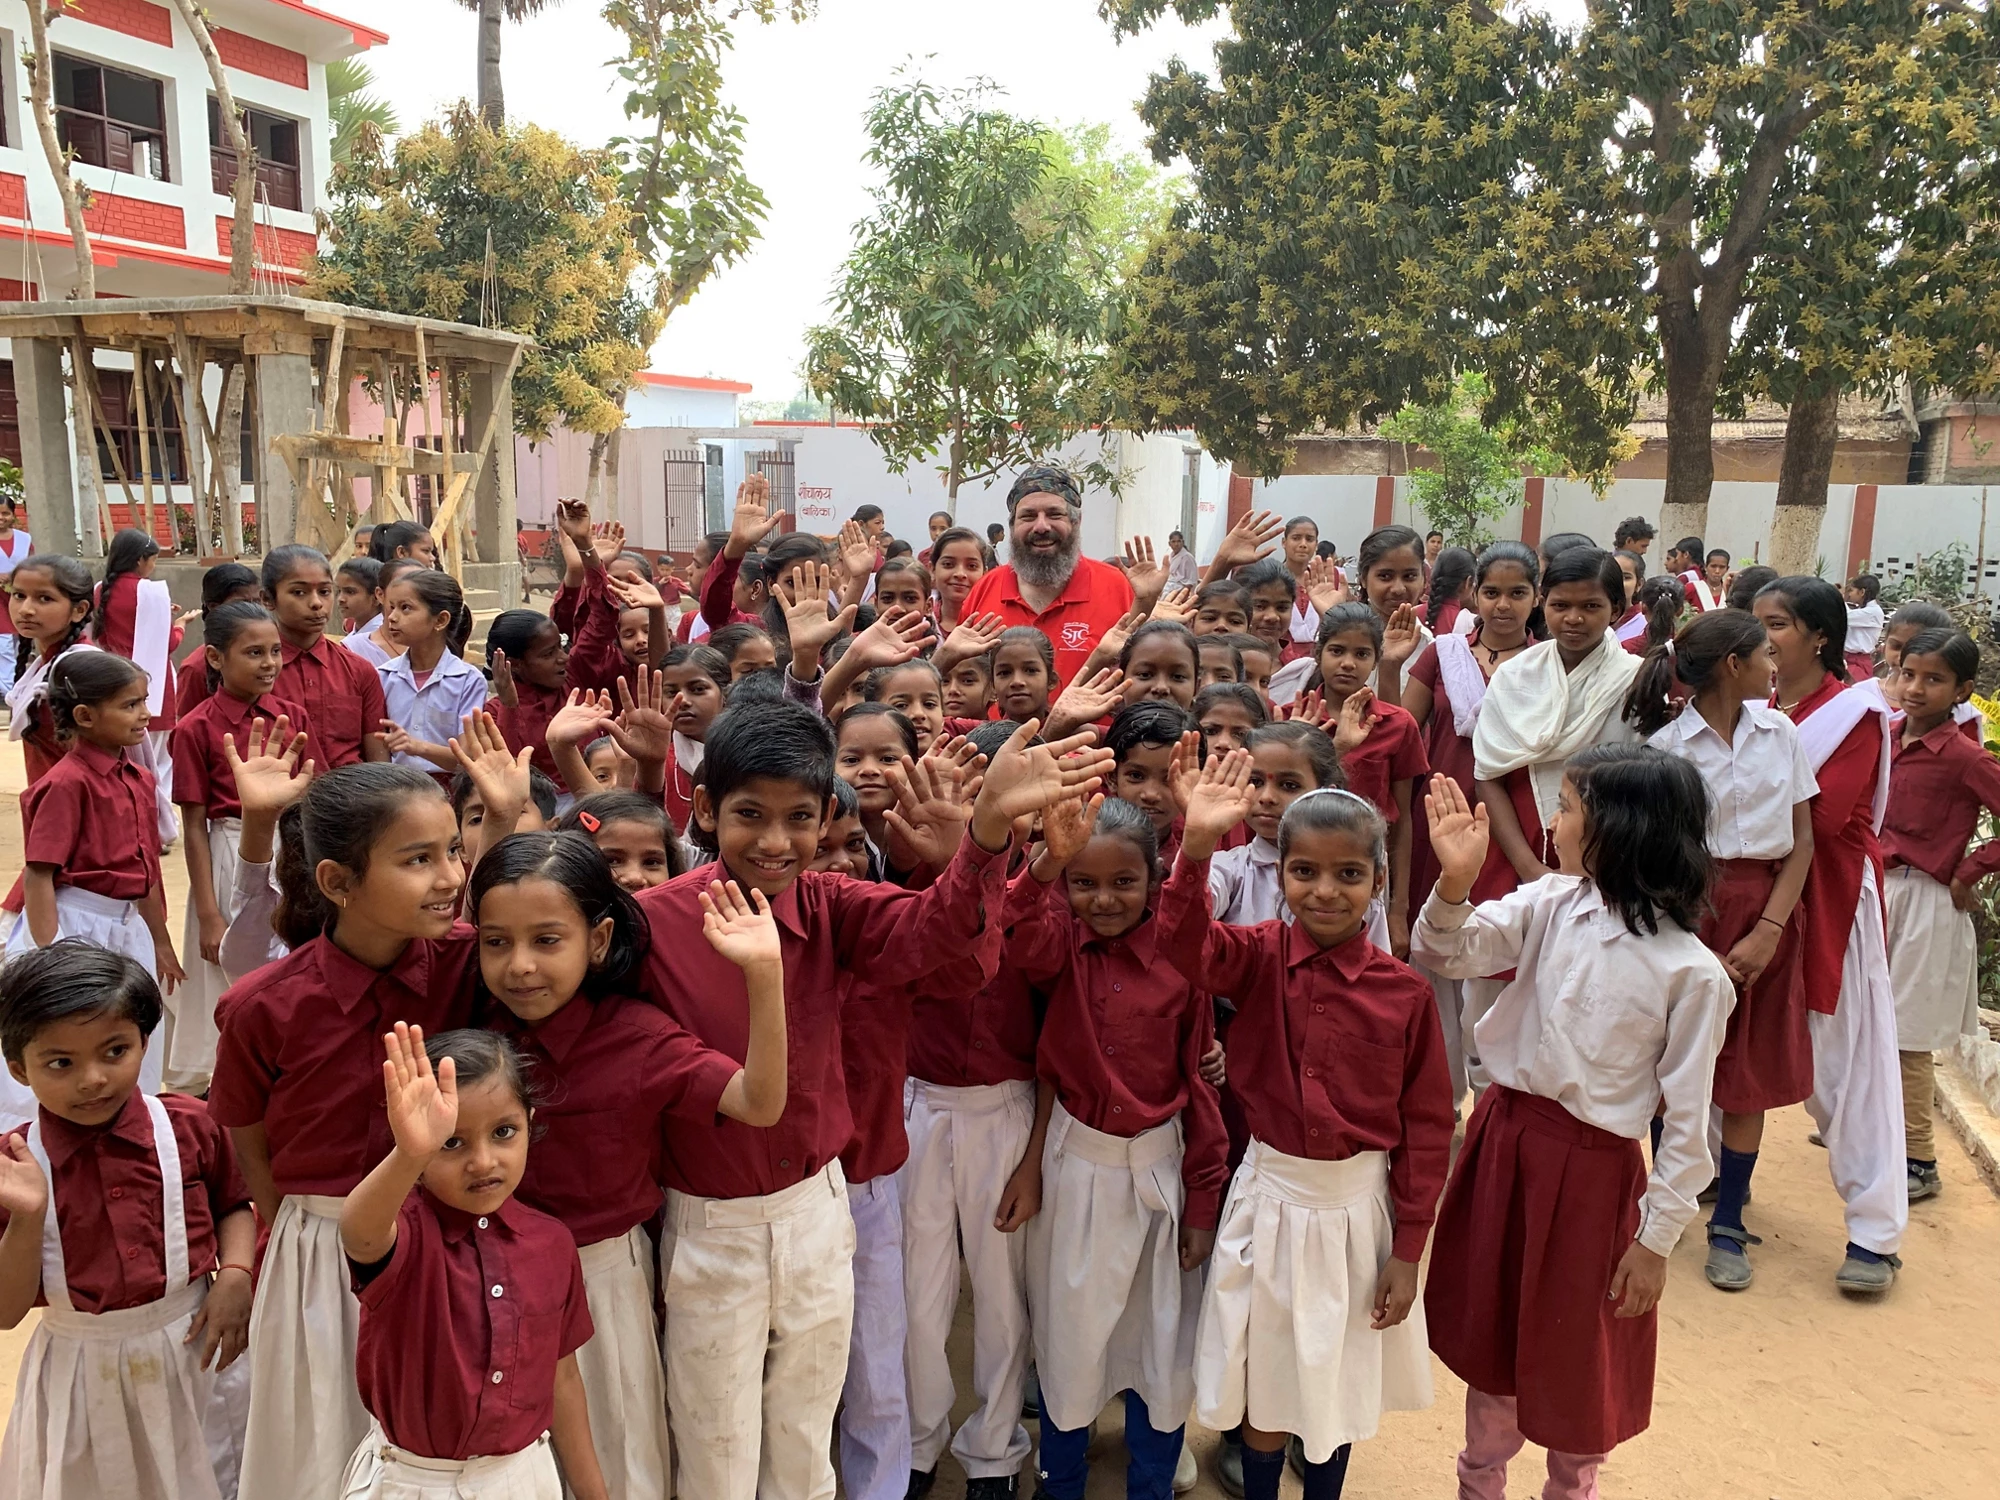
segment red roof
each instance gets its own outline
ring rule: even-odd
[[[635,378],[646,384],[670,388],[748,394],[753,388],[750,383],[707,377],[699,377],[641,370]],[[280,0],[281,4],[290,0]]]
[[[325,21],[349,30],[356,45],[364,50],[372,46],[386,44],[389,40],[388,35],[365,25],[335,15],[299,0],[273,0],[273,2],[317,20]]]

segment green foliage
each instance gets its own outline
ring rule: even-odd
[[[739,405],[739,416],[745,421],[823,422],[831,417],[831,406],[813,395],[809,387],[802,384],[796,393],[787,401],[746,401]]]
[[[755,241],[769,204],[742,168],[743,117],[722,100],[723,58],[732,45],[731,24],[744,15],[766,23],[785,17],[800,21],[813,11],[812,0],[606,0],[602,17],[625,39],[626,53],[610,65],[628,86],[622,109],[636,131],[608,143],[623,197],[631,212],[630,231],[644,260],[659,273],[655,299],[663,316],[684,304],[714,272],[741,257]]]
[[[1950,608],[1965,602],[1967,593],[1967,581],[1972,560],[1970,547],[1961,542],[1955,542],[1934,553],[1918,557],[1916,567],[1893,582],[1885,582],[1879,598],[1886,611],[1906,603],[1921,600]],[[1865,563],[1859,571],[1868,571],[1870,565]]]
[[[372,130],[380,137],[392,136],[401,128],[396,114],[389,102],[368,93],[375,81],[370,68],[358,58],[337,58],[326,63],[326,83],[329,122],[332,130],[331,155],[336,166],[349,160],[363,132]]]
[[[19,502],[23,499],[25,491],[25,482],[21,469],[11,461],[0,456],[0,498],[10,499]]]
[[[990,84],[945,92],[910,77],[875,94],[867,119],[870,164],[883,177],[834,290],[832,319],[808,333],[807,375],[813,391],[841,412],[869,420],[871,436],[898,473],[942,446],[941,476],[953,501],[961,485],[1054,450],[1112,413],[1105,348],[1123,258],[1130,256],[1162,191],[1157,173],[1110,156],[1106,136],[1088,130],[1064,134],[996,107]],[[1091,482],[1112,483],[1117,477],[1103,464],[1088,467]]]
[[[1381,436],[1425,450],[1429,460],[1410,471],[1410,497],[1429,525],[1444,532],[1447,544],[1479,551],[1493,539],[1485,524],[1501,515],[1522,497],[1522,467],[1546,472],[1551,456],[1516,432],[1490,429],[1478,415],[1489,399],[1484,380],[1475,374],[1460,377],[1448,400],[1437,404],[1407,406],[1379,426]]]
[[[585,433],[611,432],[623,423],[622,392],[645,361],[662,319],[633,288],[640,267],[631,216],[606,152],[583,150],[534,125],[509,125],[495,132],[462,103],[445,118],[400,139],[386,160],[378,138],[358,143],[353,159],[335,169],[323,251],[309,270],[304,294],[405,314],[479,324],[490,242],[494,325],[534,336],[517,372],[513,386],[516,431],[538,439],[559,421]]]

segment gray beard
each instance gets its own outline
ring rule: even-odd
[[[1073,530],[1067,548],[1053,554],[1043,554],[1016,547],[1017,555],[1011,560],[1014,570],[1021,581],[1036,589],[1059,591],[1067,584],[1075,570],[1080,552],[1080,538]]]

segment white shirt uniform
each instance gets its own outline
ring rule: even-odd
[[[1710,790],[1711,802],[1707,838],[1708,851],[1718,860],[1781,860],[1793,851],[1793,808],[1818,794],[1817,782],[1790,717],[1766,705],[1745,701],[1732,743],[1726,743],[1691,701],[1679,717],[1648,738],[1648,744],[1693,764]]]
[[[385,695],[386,717],[418,740],[439,745],[462,733],[464,716],[482,711],[487,698],[487,684],[482,673],[448,649],[443,652],[421,688],[416,685],[413,669],[407,652],[378,667]],[[390,759],[437,775],[443,768],[414,753],[400,750]]]
[[[1847,653],[1873,654],[1878,647],[1885,623],[1885,614],[1879,602],[1871,601],[1863,606],[1848,606],[1848,627],[1843,649]]]
[[[1582,1121],[1627,1139],[1644,1139],[1661,1099],[1665,1102],[1664,1132],[1642,1200],[1638,1241],[1667,1256],[1698,1211],[1696,1196],[1712,1178],[1715,1166],[1706,1139],[1714,1069],[1736,993],[1722,963],[1692,934],[1664,919],[1658,935],[1634,935],[1586,877],[1552,874],[1476,908],[1430,896],[1413,928],[1413,955],[1436,972],[1464,979],[1516,970],[1475,1028],[1479,1058],[1494,1084],[1554,1100]]]
[[[1283,900],[1276,844],[1258,836],[1248,844],[1215,853],[1210,862],[1209,881],[1212,917],[1226,924],[1247,926],[1275,919],[1291,924],[1295,916]],[[1379,896],[1370,902],[1365,927],[1369,940],[1385,953],[1391,951],[1384,900]]]
[[[1171,552],[1167,561],[1167,583],[1169,588],[1195,587],[1199,580],[1199,566],[1191,550],[1184,548],[1178,552]]]

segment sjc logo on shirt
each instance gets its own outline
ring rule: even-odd
[[[1060,645],[1063,650],[1081,650],[1089,647],[1090,626],[1088,621],[1072,621],[1063,624]]]

